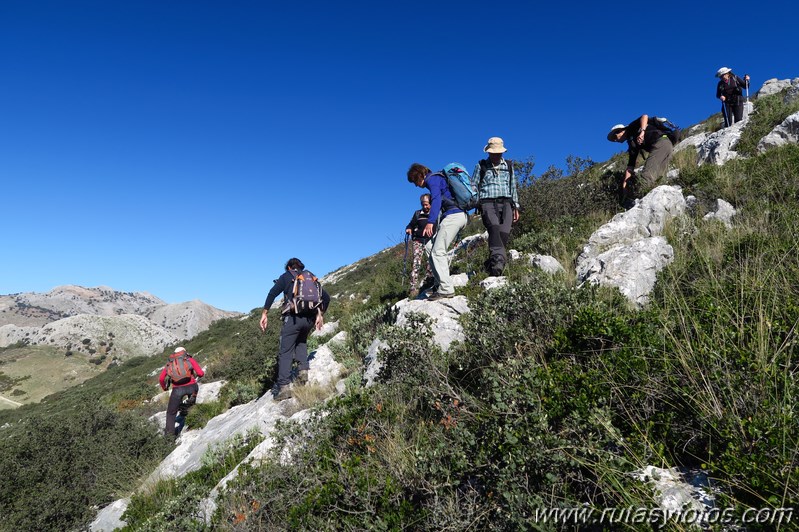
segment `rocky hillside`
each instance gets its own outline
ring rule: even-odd
[[[22,293],[0,296],[0,348],[15,344],[52,346],[66,350],[110,355],[120,358],[153,354],[168,345],[192,338],[209,327],[215,320],[240,314],[217,309],[198,300],[170,305],[150,294],[142,292],[120,292],[108,287],[90,288],[68,285],[57,287],[46,293]]]
[[[546,509],[643,510],[661,519],[662,529],[762,530],[793,530],[775,521],[747,521],[747,514],[770,518],[799,506],[795,375],[799,265],[795,252],[799,238],[798,138],[799,100],[791,98],[799,81],[783,80],[791,87],[758,100],[750,116],[736,127],[718,129],[718,115],[692,128],[673,159],[669,179],[622,211],[604,181],[615,182],[623,173],[624,154],[562,178],[532,180],[519,193],[526,212],[509,247],[513,259],[504,277],[487,277],[473,268],[487,257],[486,235],[477,229],[451,251],[456,296],[442,301],[408,300],[399,245],[328,274],[322,281],[335,299],[326,317],[342,325],[311,338],[309,386],[293,386],[293,398],[276,403],[270,394],[279,327],[261,331],[255,313],[238,320],[223,320],[185,344],[206,369],[198,400],[177,443],[160,439],[167,394],[157,394],[158,360],[140,359],[114,368],[34,407],[0,417],[0,504],[10,529],[169,530],[463,530],[592,529],[587,521],[549,519]],[[644,529],[622,515],[602,529]],[[109,395],[113,408],[74,408]],[[768,135],[784,137],[789,145],[758,148]]]

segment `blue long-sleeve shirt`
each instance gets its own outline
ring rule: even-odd
[[[425,177],[424,186],[430,191],[431,197],[431,206],[428,218],[429,223],[437,223],[439,219],[439,213],[442,213],[441,219],[451,214],[464,211],[457,207],[445,177],[437,173],[430,173]]]

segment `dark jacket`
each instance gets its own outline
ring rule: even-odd
[[[263,309],[268,310],[274,302],[277,297],[282,293],[287,302],[294,284],[294,275],[292,275],[291,271],[285,271],[279,278],[274,281],[274,285],[270,290],[266,298]],[[322,287],[322,312],[326,311],[330,302],[330,296]],[[298,273],[297,270],[292,270]]]
[[[427,214],[421,209],[416,211],[415,211],[409,223],[406,227],[406,229],[410,229],[413,240],[420,242],[425,243],[430,239],[422,236],[423,231],[425,227],[429,222],[428,212]]]
[[[742,89],[746,87],[746,81],[734,74],[731,74],[728,80],[720,79],[717,85],[716,98],[725,97],[725,100],[728,104],[733,105],[737,104],[742,93]]]
[[[628,167],[635,167],[636,161],[641,150],[651,152],[654,146],[660,139],[664,137],[664,131],[658,127],[654,120],[650,118],[647,125],[647,128],[644,133],[644,141],[640,146],[636,140],[641,128],[641,121],[640,117],[625,127],[628,149]]]

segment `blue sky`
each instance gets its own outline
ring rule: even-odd
[[[551,165],[562,166],[568,154],[604,161],[620,148],[604,140],[609,127],[647,112],[687,127],[718,111],[714,74],[721,65],[752,76],[753,93],[766,78],[797,78],[795,27],[799,8],[788,2],[663,3],[597,2],[407,2],[99,1],[0,1],[0,61],[2,65],[0,139],[1,220],[0,293],[45,292],[60,284],[103,285],[124,291],[147,291],[171,303],[198,299],[227,310],[247,311],[260,305],[288,257],[297,256],[319,276],[401,241],[421,191],[407,182],[404,173],[413,161],[437,168],[456,160],[472,169],[490,135],[504,137],[510,158],[535,157],[537,174]]]

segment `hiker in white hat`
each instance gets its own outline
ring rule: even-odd
[[[665,176],[673,151],[673,143],[656,124],[650,124],[649,115],[644,114],[639,118],[627,125],[617,124],[612,127],[607,136],[608,140],[612,142],[628,142],[628,161],[621,187],[623,201],[628,202],[632,194],[628,182],[635,174],[635,166],[638,155],[642,150],[649,153],[641,173],[642,182],[645,191],[653,187],[659,178]]]
[[[742,89],[749,86],[750,77],[747,73],[743,79],[733,73],[731,69],[727,67],[722,67],[717,71],[716,76],[720,79],[717,85],[716,98],[720,99],[722,103],[722,112],[724,119],[724,127],[727,127],[742,120],[744,108],[744,101],[742,97]]]
[[[507,151],[501,137],[490,137],[483,150],[489,157],[478,162],[472,175],[475,182],[479,200],[482,220],[488,234],[489,257],[484,266],[489,275],[496,276],[501,275],[507,263],[507,254],[506,249],[513,223],[518,221],[520,215],[517,186],[514,178],[512,161],[505,159],[503,154]]]

